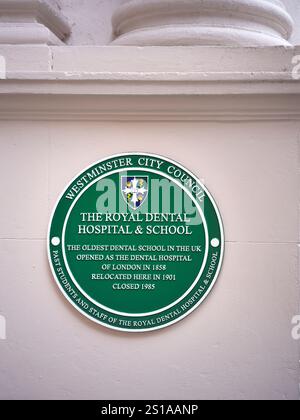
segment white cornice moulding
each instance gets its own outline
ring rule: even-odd
[[[20,45],[29,44],[63,45],[65,40],[70,33],[70,28],[66,20],[60,15],[59,11],[52,7],[47,1],[39,0],[0,0],[0,44],[16,44]]]
[[[48,95],[42,94],[0,94],[0,120],[15,121],[44,121],[48,120],[53,121],[177,121],[280,121],[295,121],[300,122],[300,95],[291,94],[265,95],[258,94],[252,95],[202,95],[198,96],[190,95],[179,95],[171,97],[167,95],[119,95],[69,94]]]
[[[232,94],[275,94],[300,92],[300,81],[293,78],[294,58],[300,54],[299,47],[251,47],[247,48],[241,47],[140,47],[121,46],[91,47],[0,46],[0,55],[6,58],[7,79],[0,81],[0,93],[31,93],[111,95],[154,95],[167,94],[171,95]]]
[[[0,46],[0,54],[7,60],[7,78],[0,81],[0,120],[117,120],[124,121],[169,120],[186,121],[293,120],[300,121],[300,81],[293,78],[294,57],[300,55],[300,47],[235,48],[231,47],[60,47],[35,46]]]
[[[119,6],[113,15],[112,22],[115,36],[114,45],[158,45],[162,46],[181,45],[266,46],[285,45],[290,45],[288,41],[293,29],[293,22],[281,1],[277,0],[129,0]]]

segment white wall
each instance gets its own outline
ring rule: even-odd
[[[125,0],[55,0],[55,3],[57,3],[73,29],[70,37],[66,43],[70,45],[108,45],[112,39],[112,34],[111,17],[113,12],[119,4],[120,4]]]
[[[294,27],[294,31],[291,38],[291,43],[294,45],[299,45],[300,43],[300,27],[299,23],[300,19],[300,1],[298,0],[283,0],[288,12],[289,12],[293,19],[295,24]]]
[[[299,268],[298,264],[299,230],[299,168],[300,134],[299,84],[291,78],[291,63],[298,50],[279,48],[240,49],[178,48],[173,55],[173,48],[80,48],[3,46],[0,53],[7,59],[8,78],[0,83],[0,169],[1,191],[0,244],[0,315],[6,318],[7,340],[0,339],[0,398],[187,399],[295,399],[299,398],[299,343],[291,338],[291,319],[299,313]],[[134,335],[108,330],[84,318],[65,300],[52,277],[47,259],[46,234],[52,208],[62,190],[74,176],[91,163],[110,155],[133,150],[165,155],[181,163],[203,179],[218,204],[224,223],[226,243],[224,264],[217,283],[207,300],[191,315],[172,327],[151,333]],[[107,43],[110,36],[109,15],[116,3],[112,1],[99,2],[99,16],[91,6],[94,0],[65,1],[61,5],[74,26],[70,44]]]
[[[292,122],[151,122],[1,121],[0,126],[0,174],[2,194],[0,226],[0,312],[7,318],[7,341],[0,341],[0,398],[39,398],[152,399],[257,398],[286,399],[299,398],[299,344],[291,338],[291,318],[298,313],[299,291],[297,259],[298,225],[298,160],[300,123]],[[71,178],[90,163],[109,155],[133,150],[160,153],[178,161],[204,179],[219,206],[224,222],[226,238],[225,262],[217,284],[204,304],[183,321],[167,329],[140,335],[131,335],[108,330],[87,320],[68,303],[57,288],[47,262],[45,238],[51,210],[59,194]]]

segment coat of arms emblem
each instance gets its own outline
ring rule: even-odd
[[[126,202],[132,210],[138,210],[145,201],[148,195],[148,176],[122,176],[122,190],[123,196]]]

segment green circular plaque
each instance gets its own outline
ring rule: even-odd
[[[161,156],[131,153],[118,155],[102,160],[85,170],[73,180],[61,196],[55,208],[50,224],[48,238],[48,255],[53,274],[62,292],[78,310],[93,321],[113,329],[134,332],[144,332],[166,327],[182,319],[194,310],[205,298],[213,287],[221,267],[224,245],[224,238],[221,219],[217,208],[210,194],[195,176],[177,163]]]

